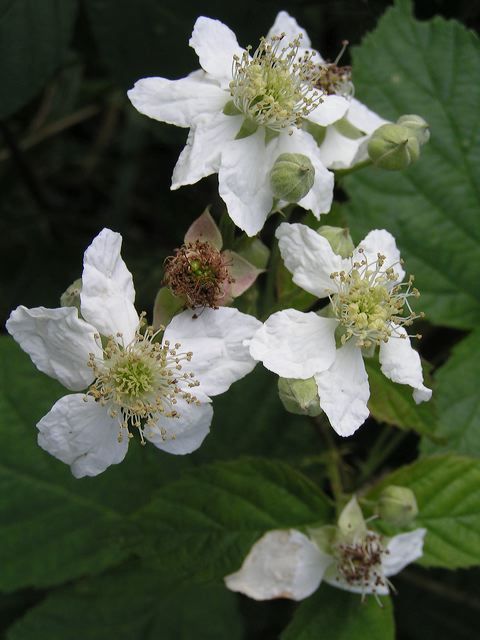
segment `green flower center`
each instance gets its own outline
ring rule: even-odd
[[[182,366],[185,361],[190,362],[193,354],[178,352],[181,346],[178,342],[172,347],[168,341],[161,343],[156,340],[158,334],[149,327],[143,332],[138,329],[131,343],[124,346],[120,335],[109,337],[103,344],[103,358],[96,358],[93,353],[89,355],[89,364],[95,375],[95,380],[86,393],[105,407],[112,418],[118,418],[120,428],[119,441],[123,438],[124,433],[131,437],[130,427],[137,427],[144,444],[143,429],[158,430],[158,421],[161,416],[175,418],[179,415],[175,407],[179,397],[190,403],[199,403],[191,390],[199,384],[191,373],[182,373]],[[100,344],[101,338],[97,334],[96,339]]]
[[[350,271],[334,272],[330,277],[336,284],[337,292],[331,296],[332,308],[342,328],[341,343],[345,344],[350,338],[355,337],[357,346],[367,348],[386,342],[393,335],[404,337],[396,330],[400,326],[410,326],[415,318],[423,317],[423,314],[414,314],[408,302],[408,298],[420,296],[418,290],[412,287],[413,276],[405,283],[396,284],[398,277],[392,266],[384,270],[385,257],[378,253],[376,262],[369,264],[365,258],[359,262],[354,262]],[[403,316],[405,305],[409,313]]]
[[[151,367],[151,363],[143,360],[136,354],[127,353],[125,355],[113,369],[110,374],[118,394],[125,396],[129,399],[138,398],[152,390],[154,378],[154,371]]]
[[[233,66],[233,78],[230,84],[230,90],[235,107],[248,119],[254,121],[257,126],[264,126],[275,131],[280,131],[293,125],[300,126],[301,122],[321,101],[321,92],[315,89],[315,82],[319,73],[318,68],[312,62],[313,52],[309,52],[298,58],[301,35],[281,49],[285,34],[267,40],[263,37],[252,58],[249,54],[250,48],[239,57],[234,55]]]

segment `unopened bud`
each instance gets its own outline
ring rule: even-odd
[[[291,203],[297,202],[306,196],[314,184],[315,170],[309,158],[301,154],[284,153],[278,157],[271,171],[270,177],[273,194],[275,198]]]
[[[402,115],[397,121],[397,124],[401,126],[405,127],[411,130],[416,137],[420,145],[424,144],[429,141],[430,135],[430,131],[428,123],[421,117],[414,114]]]
[[[286,410],[293,414],[302,415],[307,415],[313,417],[320,415],[321,411],[318,394],[318,387],[313,377],[305,380],[299,379],[291,379],[279,377],[278,384],[279,396]]]
[[[60,305],[63,307],[76,307],[80,312],[80,295],[82,288],[82,280],[83,279],[79,278],[72,283],[60,297]]]
[[[420,154],[420,146],[417,137],[409,128],[395,124],[385,124],[378,128],[372,135],[368,144],[368,153],[373,163],[380,168],[388,170],[401,170],[406,168],[418,159]]]
[[[377,512],[380,518],[393,525],[398,526],[404,526],[409,524],[415,518],[418,513],[418,508],[415,496],[412,490],[406,487],[390,485],[383,490],[378,501],[377,508]]]
[[[351,256],[354,250],[355,246],[353,242],[348,229],[333,226],[323,225],[318,229],[318,233],[326,239],[335,253],[343,258]]]

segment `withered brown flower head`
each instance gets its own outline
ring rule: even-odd
[[[315,85],[319,89],[328,95],[339,95],[345,97],[349,97],[353,95],[353,85],[351,79],[351,66],[339,66],[334,63],[329,63],[320,66],[319,73]]]
[[[164,284],[169,287],[173,294],[179,297],[185,297],[187,308],[208,307],[217,309],[225,295],[225,285],[235,282],[229,273],[229,259],[208,242],[197,240],[193,242],[184,244],[175,250],[175,254],[165,259],[165,267]]]

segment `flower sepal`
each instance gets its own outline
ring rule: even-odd
[[[304,380],[278,377],[278,385],[279,397],[285,409],[289,412],[298,415],[307,415],[311,417],[316,417],[322,413],[318,394],[318,390],[314,377]]]

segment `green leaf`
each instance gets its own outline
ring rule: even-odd
[[[278,377],[259,365],[253,372],[233,385],[226,393],[214,398],[214,415],[210,434],[200,449],[193,454],[193,459],[203,463],[221,459],[231,459],[238,456],[255,455],[277,458],[281,458],[297,467],[302,466],[304,457],[317,450],[322,453],[317,434],[307,418],[287,414],[279,398],[277,384]],[[248,397],[248,410],[245,404]]]
[[[440,439],[446,440],[446,444],[440,447],[433,443],[426,440],[422,443],[422,449],[424,453],[450,452],[480,457],[480,397],[478,391],[478,382],[480,378],[480,328],[457,345],[447,363],[436,372],[436,386],[435,395],[439,418],[439,423],[434,435]]]
[[[0,0],[0,80],[2,88],[2,95],[0,103],[0,118],[5,118],[23,106],[36,95],[54,72],[65,60],[68,46],[72,33],[77,10],[77,0],[69,0]]]
[[[411,465],[399,469],[386,477],[367,494],[368,499],[377,500],[383,488],[389,485],[396,485],[408,487],[415,493],[419,510],[414,526],[425,527],[428,531],[425,541],[424,554],[419,562],[426,566],[449,568],[456,568],[480,565],[480,493],[477,489],[480,485],[480,461],[465,457],[444,455],[421,459]],[[391,534],[395,530],[385,531]]]
[[[370,387],[370,397],[368,405],[370,411],[377,421],[387,423],[403,429],[411,429],[421,434],[429,436],[433,433],[436,421],[434,406],[433,402],[425,402],[417,405],[413,399],[411,387],[395,383],[388,379],[381,371],[378,361],[372,358],[365,358],[364,361],[368,375]]]
[[[422,149],[422,158],[406,171],[393,173],[370,167],[344,179],[344,185],[351,199],[347,207],[350,226],[358,241],[372,228],[387,228],[396,238],[409,273],[415,273],[417,286],[421,293],[419,306],[432,322],[452,327],[469,328],[480,324],[480,216],[480,174],[477,169],[480,162],[480,84],[473,79],[480,77],[480,40],[457,22],[436,18],[427,22],[418,22],[411,16],[411,2],[401,2],[386,12],[376,28],[352,54],[356,97],[383,116],[393,120],[406,113],[418,113],[431,125],[431,140]]]
[[[212,585],[197,587],[170,584],[153,572],[142,570],[135,566],[128,566],[95,579],[81,581],[76,585],[52,593],[39,605],[29,611],[26,616],[12,626],[7,636],[7,640],[104,640],[112,638],[116,640],[189,640],[193,637],[197,640],[239,640],[243,637],[241,619],[236,607],[236,597],[222,585]]]
[[[373,597],[367,597],[363,602],[360,595],[354,594],[327,586],[323,585],[315,594],[299,605],[290,624],[281,636],[281,640],[351,640],[394,640],[395,634],[393,611],[390,598],[384,597],[377,599]]]
[[[125,517],[131,510],[139,508],[149,497],[147,488],[159,485],[165,477],[173,478],[183,465],[178,461],[172,466],[173,458],[151,447],[131,446],[125,461],[96,478],[74,479],[68,467],[38,447],[36,423],[65,391],[60,385],[37,371],[30,360],[10,338],[0,337],[0,535],[2,542],[0,546],[0,588],[8,591],[26,586],[50,586],[82,575],[97,573],[121,561],[130,554],[136,542],[134,527]]]
[[[266,531],[279,528],[304,527],[310,524],[330,522],[333,518],[331,504],[313,483],[287,465],[259,459],[252,459],[226,463],[219,463],[199,468],[182,479],[160,490],[152,502],[137,514],[136,519],[145,539],[138,551],[147,558],[148,566],[166,573],[173,572],[180,577],[207,579],[220,579],[238,568],[253,544]]]

